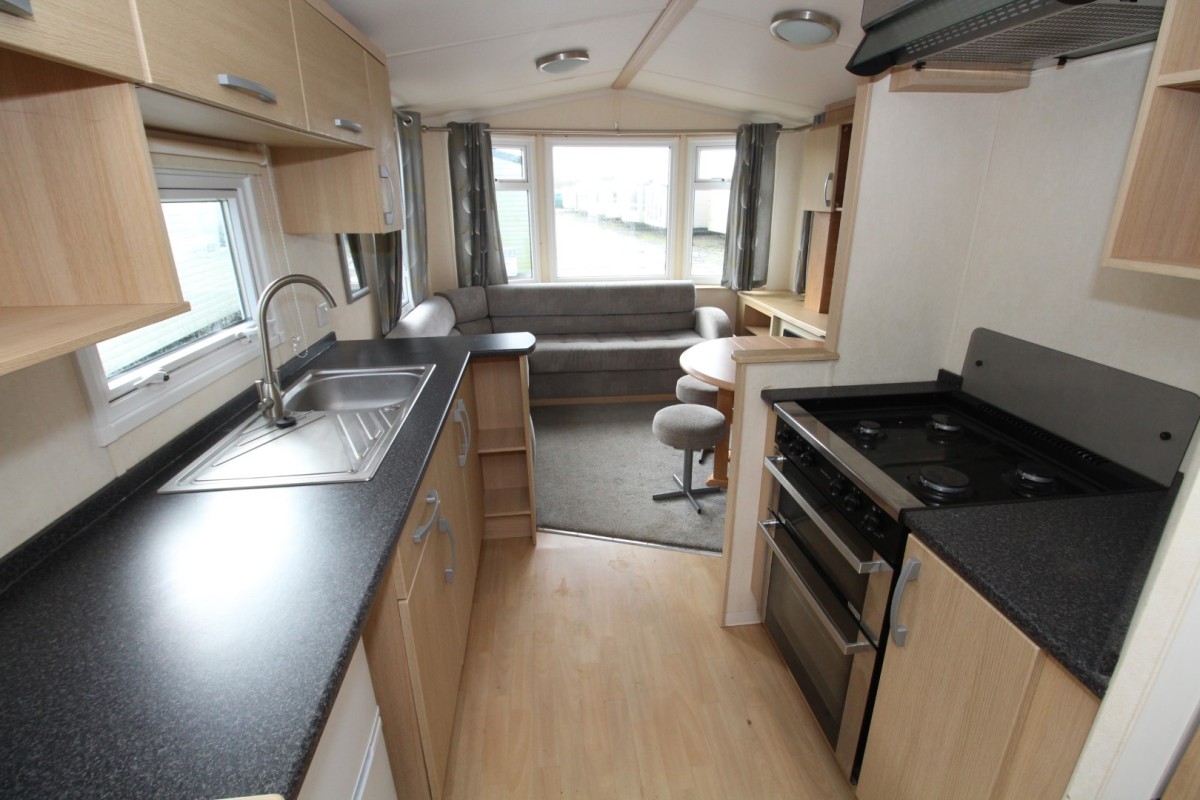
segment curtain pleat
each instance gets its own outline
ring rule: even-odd
[[[749,290],[766,284],[773,199],[776,145],[781,125],[772,124],[746,124],[739,127],[736,140],[734,169],[732,179],[722,285],[736,291]]]
[[[499,230],[492,165],[491,138],[486,123],[450,123],[448,142],[458,281],[460,287],[503,284],[508,282]]]

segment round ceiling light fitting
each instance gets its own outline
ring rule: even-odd
[[[840,23],[835,17],[822,12],[810,10],[792,10],[779,13],[771,20],[770,31],[775,37],[794,47],[801,48],[817,47],[835,41],[840,31]]]
[[[587,50],[576,49],[574,50],[567,50],[549,54],[539,58],[534,62],[538,70],[545,73],[557,75],[568,73],[577,69],[589,62],[590,58]]]

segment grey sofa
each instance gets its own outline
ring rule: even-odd
[[[689,281],[521,284],[465,288],[439,293],[406,316],[392,336],[500,333],[526,331],[535,334],[538,346],[529,358],[531,399],[674,394],[676,380],[683,374],[678,358],[685,349],[704,340],[731,336],[731,325],[725,312],[715,307],[696,307],[695,285]]]

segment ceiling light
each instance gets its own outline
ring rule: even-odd
[[[771,20],[770,29],[772,34],[781,40],[793,46],[803,48],[819,46],[834,41],[837,37],[840,30],[840,22],[832,16],[821,12],[809,10],[793,10],[779,13]]]
[[[548,54],[537,59],[535,63],[538,70],[546,73],[558,75],[568,73],[577,69],[590,61],[588,51],[581,49],[569,50]]]

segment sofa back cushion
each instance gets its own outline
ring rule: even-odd
[[[690,281],[631,281],[627,282],[528,284],[499,285],[486,287],[487,304],[494,332],[501,333],[526,331],[536,334],[613,333],[639,333],[693,329],[695,322],[695,285]]]
[[[402,338],[444,336],[454,333],[455,323],[455,314],[449,302],[442,297],[435,296],[420,303],[400,320],[386,338]]]
[[[483,287],[474,286],[455,289],[445,292],[438,292],[437,296],[444,298],[450,303],[454,312],[456,330],[465,335],[489,334],[494,332],[489,315],[489,307],[487,295]]]

